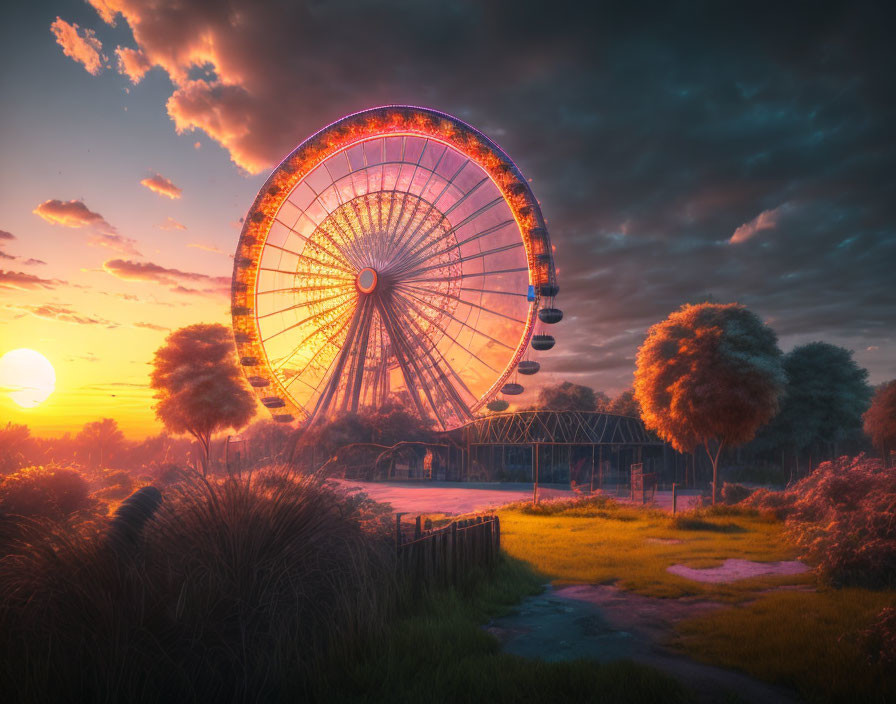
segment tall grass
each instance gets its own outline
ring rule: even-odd
[[[325,663],[349,657],[353,648],[387,623],[396,602],[394,556],[387,539],[362,529],[358,501],[350,502],[326,488],[318,478],[295,476],[281,469],[264,476],[214,482],[191,476],[165,489],[163,501],[129,554],[113,548],[103,536],[87,539],[48,523],[6,517],[0,531],[0,686],[5,701],[253,702],[302,697],[320,684],[313,681]]]

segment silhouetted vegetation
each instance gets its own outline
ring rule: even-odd
[[[697,446],[703,446],[712,463],[714,504],[719,490],[718,463],[722,447],[742,445],[753,438],[757,430],[774,416],[778,409],[778,399],[785,381],[776,334],[755,315],[739,304],[702,303],[684,306],[650,329],[646,341],[638,350],[635,375],[635,398],[640,402],[643,422],[680,452],[693,452]]]
[[[890,467],[891,461],[890,453],[896,448],[896,380],[887,383],[878,388],[871,403],[870,407],[863,417],[864,429],[884,459],[886,465]]]
[[[813,473],[782,492],[759,489],[744,501],[744,505],[773,511],[786,519],[790,536],[801,549],[803,558],[818,566],[819,573],[835,585],[857,585],[873,587],[895,587],[896,580],[896,473],[885,467],[882,461],[861,456],[821,464]]]
[[[0,685],[6,701],[257,701],[293,697],[301,699],[330,658],[345,657],[365,638],[384,626],[397,600],[393,548],[382,532],[365,530],[360,519],[362,501],[348,500],[324,487],[318,479],[287,474],[281,482],[263,482],[264,477],[210,481],[191,476],[165,489],[163,503],[147,523],[129,556],[110,546],[103,536],[87,537],[43,523],[15,519],[17,531],[4,530],[3,568],[0,572]]]

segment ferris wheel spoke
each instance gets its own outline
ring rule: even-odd
[[[478,293],[483,294],[492,294],[510,296],[514,297],[527,298],[527,294],[510,291],[503,291],[499,290],[465,287],[459,287],[458,290]]]
[[[510,219],[487,228],[478,232],[474,235],[470,235],[467,239],[457,242],[450,246],[427,257],[420,257],[415,260],[413,265],[422,264],[433,258],[450,251],[453,249],[459,249],[465,245],[488,236],[514,223],[514,219]],[[444,238],[441,238],[429,244],[419,251],[422,253],[439,243]]]
[[[396,332],[393,322],[389,316],[382,300],[378,296],[375,301],[380,313],[380,317],[392,344],[392,350],[401,371],[408,392],[421,418],[427,418],[426,413],[415,390],[417,386],[414,382],[413,374],[410,368],[408,360],[405,359],[400,336]],[[437,408],[432,409],[437,412]]]
[[[261,320],[282,313],[306,307],[312,305],[325,302],[352,294],[352,289],[345,285],[342,292],[322,298],[316,299],[309,299],[301,302],[269,313],[258,315],[256,319]],[[327,287],[331,289],[334,287]]]
[[[420,292],[428,293],[454,300],[460,303],[486,312],[496,316],[501,317],[514,322],[525,325],[526,321],[471,302],[449,293],[433,289],[424,288],[413,284],[406,284],[400,283],[396,285],[400,288],[406,286]]]
[[[335,368],[331,367],[325,386],[310,416],[309,422],[313,423],[320,413],[324,415],[342,379],[342,370],[352,351],[352,344],[343,344],[335,361]],[[351,341],[354,337],[361,319],[363,309],[367,306],[363,304],[356,306],[345,341]]]
[[[500,372],[482,359],[473,351],[458,341],[456,337],[452,336],[445,327],[439,325],[436,319],[431,318],[422,311],[412,301],[402,294],[399,294],[416,313],[418,315],[438,330],[454,344],[492,372],[498,374]],[[456,322],[475,331],[475,329],[460,320],[453,318]],[[428,307],[442,313],[441,309],[431,305],[427,304]]]
[[[462,257],[452,263],[462,263],[473,260],[483,258],[487,256],[515,249],[523,246],[523,241],[518,241],[513,243]],[[407,272],[406,276],[414,276],[436,269],[444,268],[445,264],[437,264]]]
[[[342,307],[351,304],[353,300],[349,299],[323,311],[320,311],[302,320],[288,326],[276,332],[261,340],[263,344],[278,336],[286,332],[297,328],[305,324],[322,316],[335,311]]]
[[[284,389],[288,388],[296,378],[300,378],[308,369],[317,356],[330,344],[339,337],[348,325],[354,314],[354,310],[347,310],[332,322],[335,323],[342,322],[337,331],[325,339],[323,343],[310,357],[303,368],[293,377],[289,381],[284,383]],[[309,340],[320,332],[320,329],[316,329],[305,337],[293,350],[290,354],[283,358],[275,369],[276,372],[283,368],[299,351]],[[324,371],[324,379],[329,368]]]
[[[411,216],[408,220],[397,240],[396,244],[402,242],[409,230],[417,213],[420,203],[428,203],[422,198],[448,150],[447,146],[441,145],[443,148],[435,164],[429,171],[429,175],[420,190]],[[418,167],[421,162],[427,146],[434,143],[427,139],[417,163]],[[393,238],[391,235],[387,244],[386,252],[390,251],[393,245]],[[410,194],[413,183],[413,177],[409,182],[407,193]],[[430,203],[426,218],[432,211],[432,205]]]
[[[444,255],[452,250],[457,249],[473,241],[488,236],[515,222],[511,219],[490,227],[475,234],[460,242],[455,243],[426,257],[418,256],[406,265],[406,269],[415,266],[422,264],[436,257]],[[460,223],[459,225],[452,228],[436,240],[429,243],[424,247],[419,250],[420,255],[436,245],[455,232],[466,223]]]
[[[460,320],[447,311],[441,309],[416,295],[408,291],[408,295],[412,297],[416,300],[441,314],[449,317],[456,322],[468,328],[477,334],[488,339],[502,347],[512,351],[516,349],[503,342]]]
[[[439,237],[421,247],[417,248],[403,257],[401,263],[401,271],[403,272],[418,264],[417,258],[419,254],[441,242],[475,219],[503,201],[503,197],[498,197],[480,208],[463,220],[450,228]],[[434,228],[431,228],[427,234],[431,233]]]
[[[437,370],[442,384],[447,394],[453,401],[460,417],[469,417],[469,406],[460,395],[445,373],[446,367],[458,384],[472,399],[476,398],[469,389],[455,370],[435,344],[431,343],[429,348],[425,350],[433,369]],[[420,338],[429,340],[424,331],[413,316],[407,315],[405,317],[418,331]],[[401,297],[403,305],[407,308],[413,307],[412,303]],[[432,352],[438,355],[442,363],[440,366],[433,357]],[[455,338],[448,337],[457,344]]]
[[[331,221],[338,230],[344,239],[345,245],[354,254],[354,259],[345,252],[347,259],[357,268],[361,268],[359,262],[363,260],[361,253],[357,248],[357,237],[353,237],[343,230],[337,218]],[[316,200],[325,211],[330,212],[328,207],[322,198],[323,192],[319,193],[306,183],[309,189],[314,195]],[[343,203],[341,195],[327,167],[327,174],[330,178],[331,185],[328,188],[332,187],[338,201],[342,206]],[[316,223],[316,227],[315,232],[321,230],[322,223]],[[332,242],[338,247],[332,237],[328,236],[326,238]],[[330,219],[328,215],[325,221]]]
[[[463,194],[451,207],[441,213],[444,219],[447,219],[449,215],[475,193],[476,193],[481,186],[489,180],[486,175],[468,191]],[[410,249],[411,252],[435,230],[435,225],[421,235]],[[431,203],[435,209],[444,191]],[[472,218],[465,218],[464,222],[450,229],[455,230],[463,224],[469,221]],[[492,205],[488,205],[485,209],[481,208],[475,213],[473,218]],[[503,197],[498,197],[497,202],[503,201]],[[471,162],[467,161],[464,165]]]
[[[424,281],[425,282],[449,282],[461,279],[482,277],[485,276],[494,276],[508,273],[529,272],[528,267],[521,267],[501,270],[497,270],[478,272],[468,272],[452,277],[423,278],[403,279],[403,283]]]
[[[286,228],[293,234],[303,240],[309,246],[313,247],[320,252],[340,261],[347,266],[351,266],[344,253],[333,240],[329,240],[335,249],[338,256],[315,240],[294,229],[278,218],[274,217],[274,221]],[[264,246],[270,246],[298,256],[302,256],[299,252],[280,246],[274,244],[266,241]]]
[[[374,311],[374,307],[368,296],[364,303],[364,308],[362,320],[357,340],[353,340],[351,344],[355,350],[348,376],[342,405],[344,410],[349,408],[349,398],[351,402],[350,411],[357,414],[366,363],[371,324]]]
[[[430,215],[436,210],[436,205],[441,198],[453,184],[456,179],[464,169],[471,161],[465,160],[453,175],[446,182],[444,186],[437,196],[431,201],[429,201],[427,212],[413,231],[408,236],[404,243],[396,253],[397,258],[403,256],[404,252],[411,250],[416,247],[418,242],[426,236],[430,230],[411,244],[414,237],[428,220]]]
[[[353,272],[349,269],[326,262],[304,255],[286,249],[266,242],[265,247],[269,247],[281,250],[289,253],[297,257],[300,261],[317,265],[329,270],[352,274]],[[275,269],[264,267],[259,267],[259,270],[270,271],[275,271],[283,274],[284,270]],[[285,272],[294,274],[299,273],[299,270],[289,272]]]

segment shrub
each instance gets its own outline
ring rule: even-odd
[[[145,527],[141,548],[122,558],[103,539],[85,540],[51,534],[44,525],[25,525],[14,541],[0,576],[0,685],[10,701],[264,701],[302,699],[321,663],[338,653],[348,652],[363,636],[381,627],[395,602],[394,551],[387,542],[364,532],[353,509],[315,478],[297,478],[271,490],[247,478],[216,481],[193,478],[165,488],[162,505]]]
[[[896,585],[896,500],[896,472],[886,469],[880,460],[867,458],[863,453],[857,457],[822,463],[813,473],[782,493],[759,490],[746,500],[743,504],[774,511],[787,519],[789,533],[802,550],[802,557],[816,564],[820,573],[834,584],[879,587]]]
[[[753,492],[753,490],[740,484],[730,483],[725,482],[722,488],[722,499],[725,504],[730,505],[736,504],[748,498]]]
[[[743,527],[734,523],[715,523],[705,520],[699,516],[698,511],[691,514],[679,514],[672,518],[670,522],[670,526],[675,529],[682,530],[707,531],[725,533],[733,533],[746,532]]]
[[[525,514],[542,516],[557,515],[574,515],[582,517],[597,516],[603,516],[620,508],[620,504],[613,499],[603,494],[598,494],[592,496],[563,499],[554,499],[542,500],[535,504],[530,501],[521,501],[509,504],[504,508],[518,511]]]
[[[869,628],[862,632],[866,649],[871,663],[877,663],[896,668],[896,608],[887,607],[882,610]]]
[[[35,518],[62,519],[78,511],[89,508],[93,503],[89,495],[89,483],[77,470],[52,466],[31,466],[19,470],[0,479],[0,512]]]

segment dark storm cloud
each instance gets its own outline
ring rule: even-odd
[[[885,3],[742,4],[723,3],[641,4],[628,10],[597,4],[469,2],[441,3],[355,1],[295,4],[272,2],[190,3],[161,1],[148,8],[131,0],[91,0],[104,19],[130,25],[140,59],[137,81],[150,66],[167,71],[175,86],[166,107],[178,131],[203,130],[228,150],[235,163],[250,171],[268,170],[302,139],[343,114],[378,104],[405,102],[428,105],[454,113],[490,134],[515,158],[541,201],[555,243],[565,321],[555,329],[559,347],[544,367],[589,377],[596,385],[616,390],[629,386],[634,354],[647,328],[682,303],[712,297],[746,303],[775,327],[785,347],[809,336],[859,348],[887,345],[896,319],[893,292],[896,246],[892,74],[896,65],[888,34],[892,23]]]

